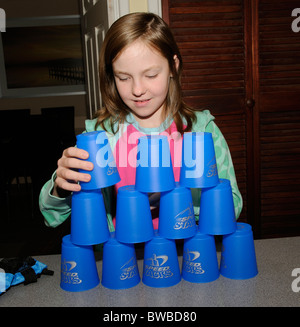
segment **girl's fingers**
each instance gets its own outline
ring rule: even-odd
[[[55,181],[58,187],[64,190],[72,192],[79,192],[81,190],[81,186],[79,184],[75,183],[68,182],[68,181],[59,177],[57,177]]]
[[[85,170],[90,171],[93,169],[93,163],[92,163],[88,161],[84,161],[76,158],[70,157],[62,157],[62,158],[58,160],[58,167],[65,167],[71,169],[81,169]]]
[[[76,183],[80,181],[85,182],[86,182],[90,181],[91,177],[89,174],[84,173],[80,173],[76,171],[70,169],[66,169],[62,168],[63,169],[57,169],[57,177],[61,178],[65,180],[68,180],[76,182]]]
[[[76,147],[69,147],[63,151],[63,156],[66,157],[75,157],[81,159],[87,159],[89,157],[89,153],[87,151],[80,149]]]
[[[56,171],[56,178],[55,182],[58,187],[64,190],[73,192],[80,191],[81,188],[78,182],[89,182],[91,178],[90,174],[87,172],[90,171],[93,169],[93,163],[85,160],[89,155],[87,151],[75,147],[71,147],[64,150],[62,157],[57,162],[58,167]],[[88,173],[79,172],[78,173],[78,169],[85,171]]]

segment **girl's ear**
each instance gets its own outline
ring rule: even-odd
[[[173,59],[175,63],[175,67],[178,72],[178,70],[180,62],[176,54],[173,56]]]

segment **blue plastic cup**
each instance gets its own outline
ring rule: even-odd
[[[203,132],[191,132],[183,134],[182,148],[182,163],[180,173],[180,185],[191,188],[201,188],[212,187],[218,184],[219,180],[214,145],[213,139],[211,133]]]
[[[78,245],[93,245],[102,243],[107,241],[109,237],[109,231],[107,221],[107,217],[103,198],[101,190],[96,190],[92,191],[86,191],[74,192],[72,196],[71,211],[71,242]]]
[[[61,277],[60,286],[63,290],[72,292],[76,292],[85,291],[93,288],[97,286],[100,282],[99,278],[94,254],[92,246],[78,246],[72,243],[70,239],[70,235],[65,235],[62,240],[61,253]]]
[[[220,273],[225,277],[232,279],[239,279],[237,280],[247,279],[255,277],[258,273],[255,250],[252,228],[249,224],[243,223],[237,223],[237,227],[236,232],[229,235],[223,236],[221,257],[220,266]]]
[[[134,245],[135,244],[127,244],[116,241],[115,234],[113,231],[108,241],[104,244],[103,248],[102,273],[102,285],[107,288],[112,289],[125,289],[130,288],[135,286],[140,283],[140,278]]]
[[[154,232],[148,194],[140,192],[135,189],[134,185],[120,187],[118,190],[116,214],[116,228],[115,237],[119,242],[128,243],[137,243],[149,241],[154,236]]]
[[[205,283],[213,281],[219,278],[219,271],[217,255],[214,236],[210,235],[203,234],[198,231],[194,237],[184,240],[183,254],[182,269],[182,278],[187,281],[194,283]]]
[[[142,280],[145,285],[152,287],[161,288],[173,286],[177,284],[181,281],[181,277],[175,240],[166,239],[160,236],[156,231],[153,239],[145,243],[144,251],[144,255],[143,276]]]
[[[79,172],[91,174],[91,180],[88,182],[80,182],[82,190],[91,190],[98,189],[113,185],[119,182],[120,178],[114,158],[111,148],[106,135],[105,131],[94,131],[77,135],[77,147],[81,149],[86,150],[89,154],[89,158],[85,161],[89,161],[93,163],[94,167],[92,171],[87,171],[79,169]]]
[[[161,192],[170,190],[176,187],[175,185],[173,169],[168,140],[167,136],[159,135],[152,136],[143,136],[138,139],[137,157],[136,178],[135,185],[136,189],[141,192]]]
[[[216,186],[211,188],[202,189],[200,202],[199,227],[199,231],[204,234],[223,235],[233,233],[236,229],[236,221],[233,198],[232,193],[232,189],[229,180],[225,179],[220,179],[220,183]]]
[[[197,231],[197,226],[195,220],[192,196],[190,189],[179,185],[179,183],[176,183],[176,188],[170,191],[162,192],[160,197],[159,220],[159,226],[158,230],[161,237],[172,239],[183,239],[191,237],[195,235]]]

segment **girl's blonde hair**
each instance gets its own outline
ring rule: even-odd
[[[103,122],[109,119],[110,126],[113,133],[118,132],[112,128],[123,123],[130,110],[123,102],[118,93],[115,83],[112,65],[113,62],[125,47],[137,40],[141,40],[157,51],[168,60],[170,71],[172,75],[169,85],[169,91],[166,99],[164,116],[166,117],[171,114],[177,127],[178,132],[182,133],[191,130],[192,124],[195,119],[195,112],[185,104],[182,98],[181,88],[182,58],[179,50],[172,33],[166,23],[157,15],[150,13],[133,13],[121,17],[117,21],[113,23],[107,33],[100,52],[99,68],[100,86],[103,107],[97,111],[96,116],[97,120],[96,127],[99,125],[106,130]],[[177,69],[175,64],[174,55],[179,59],[179,65]],[[182,118],[185,118],[186,123],[186,127],[184,130]]]

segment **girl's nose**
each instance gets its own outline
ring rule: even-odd
[[[139,97],[146,93],[146,89],[145,87],[141,81],[134,81],[132,87],[132,92],[134,96]]]

